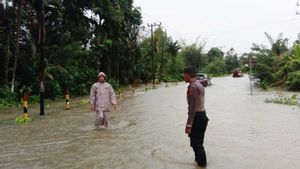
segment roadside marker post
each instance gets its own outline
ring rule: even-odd
[[[65,91],[65,99],[66,103],[65,108],[66,110],[70,110],[70,98],[69,91],[67,88]]]

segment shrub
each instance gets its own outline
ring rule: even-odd
[[[5,86],[1,86],[3,87],[0,87],[0,108],[3,107],[8,107],[10,106],[17,101],[17,96],[16,94],[11,92],[9,88]]]
[[[111,84],[114,89],[118,89],[119,88],[119,84],[118,81],[117,81],[113,79],[109,79],[108,82],[109,83]]]
[[[260,85],[260,87],[264,90],[268,90],[268,83],[266,81],[262,81],[259,85]]]
[[[299,92],[300,88],[300,71],[298,71],[288,74],[287,83],[286,81],[286,86],[287,86],[289,90],[298,90]]]

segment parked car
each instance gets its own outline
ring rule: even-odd
[[[208,85],[212,85],[211,80],[207,74],[201,73],[197,73],[196,75],[196,79],[200,81],[201,84],[205,87],[210,86]]]

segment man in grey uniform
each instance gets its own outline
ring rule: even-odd
[[[204,106],[204,99],[205,93],[204,88],[198,80],[196,80],[196,72],[195,68],[191,67],[189,67],[184,69],[184,80],[190,84],[188,87],[187,93],[188,111],[188,117],[186,125],[185,133],[189,135],[190,139],[190,145],[193,149],[195,153],[195,161],[197,162],[198,166],[205,167],[207,163],[206,160],[206,155],[205,150],[203,145],[204,137],[207,126],[208,120]]]
[[[114,91],[112,87],[109,83],[106,82],[106,77],[105,73],[101,72],[100,72],[98,76],[98,82],[94,83],[91,88],[90,94],[91,106],[91,110],[96,112],[96,116],[95,127],[97,128],[101,125],[106,127],[108,126],[107,117],[108,113],[110,110],[111,106],[113,106],[115,110],[116,108],[116,97]]]

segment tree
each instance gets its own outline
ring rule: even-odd
[[[196,43],[193,44],[188,46],[183,47],[182,52],[182,54],[185,59],[185,61],[186,65],[190,66],[194,66],[198,72],[199,70],[200,72],[200,68],[204,67],[207,63],[207,57],[204,53],[204,45],[199,45]]]
[[[225,59],[225,69],[227,73],[231,73],[236,69],[240,67],[238,56],[235,52],[234,49],[230,49],[226,54]]]
[[[204,72],[215,76],[224,75],[226,73],[225,64],[224,60],[222,59],[215,59],[207,65],[203,70]]]
[[[224,57],[224,52],[220,49],[216,47],[214,47],[210,49],[207,55],[208,57],[208,62],[210,63],[214,61],[216,59],[223,59]]]

